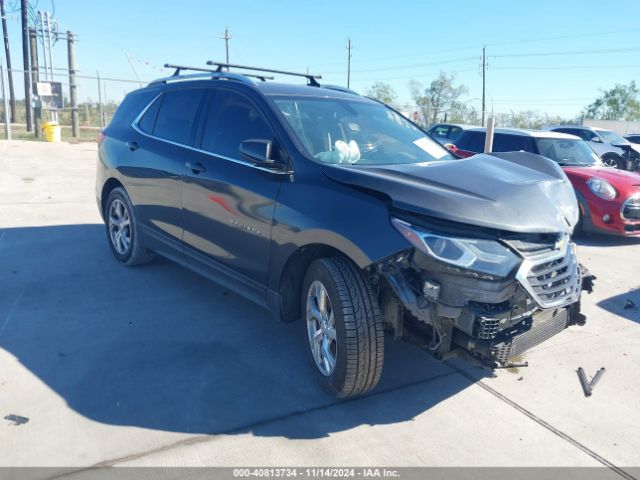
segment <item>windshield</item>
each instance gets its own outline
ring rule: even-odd
[[[402,164],[428,162],[456,159],[450,153],[401,116],[385,106],[364,101],[352,100],[300,97],[280,97],[273,100],[308,152],[319,161],[324,163],[362,165]]]
[[[548,138],[538,138],[537,141],[538,150],[541,155],[555,161],[562,166],[589,166],[596,165],[601,163],[599,158],[584,141],[580,140]]]
[[[597,130],[597,133],[607,142],[613,144],[625,144],[630,143],[625,139],[623,137],[612,131],[604,130]]]

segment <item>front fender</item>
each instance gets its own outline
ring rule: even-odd
[[[365,268],[375,262],[409,247],[409,243],[391,225],[388,206],[385,200],[325,178],[317,183],[298,181],[283,184],[275,210],[271,237],[272,241],[269,286],[272,290],[277,290],[283,268],[291,255],[304,246],[313,245],[324,245],[340,251],[361,268]]]

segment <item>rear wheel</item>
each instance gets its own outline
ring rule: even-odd
[[[302,303],[311,360],[315,374],[320,384],[331,393],[338,397],[346,397],[364,394],[374,388],[378,383],[382,371],[384,355],[384,340],[382,316],[372,288],[357,267],[346,259],[334,257],[316,260],[310,266],[305,277],[302,294]]]
[[[105,210],[105,219],[107,236],[111,250],[115,258],[122,263],[129,266],[138,265],[147,263],[153,258],[153,254],[144,247],[136,214],[132,204],[126,192],[123,188],[119,187],[112,190],[107,198]]]

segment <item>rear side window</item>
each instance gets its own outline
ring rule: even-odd
[[[500,152],[525,151],[535,153],[535,151],[531,137],[517,135],[503,134],[495,134],[493,145],[493,151]]]
[[[258,139],[273,140],[273,134],[267,122],[257,108],[245,97],[237,93],[222,89],[215,92],[214,96],[205,120],[201,149],[220,155],[236,159],[240,158],[239,149],[241,142],[249,139]]]
[[[130,125],[149,102],[158,94],[158,90],[152,89],[151,90],[143,89],[128,94],[121,103],[111,120],[110,125],[114,125],[125,124]]]
[[[162,97],[153,130],[153,135],[168,140],[181,144],[187,145],[191,144],[192,135],[196,124],[198,112],[203,99],[204,93],[204,89],[183,89],[166,92]]]
[[[465,150],[473,152],[479,153],[484,151],[485,137],[485,133],[480,131],[465,131],[455,143],[456,147]]]

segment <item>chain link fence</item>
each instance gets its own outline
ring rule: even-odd
[[[78,140],[94,140],[101,128],[109,123],[122,99],[130,92],[147,84],[148,82],[127,78],[117,78],[110,76],[102,76],[98,71],[93,75],[88,75],[81,71],[77,71],[75,77],[79,133]],[[10,130],[14,139],[35,138],[35,121],[31,132],[27,132],[27,108],[24,92],[24,71],[15,68],[9,71],[4,67],[3,72],[4,87],[0,92],[0,131],[6,131],[7,114],[6,109],[10,112],[8,116],[11,121]],[[63,137],[72,139],[72,107],[70,103],[70,77],[67,69],[58,69],[47,74],[42,68],[38,73],[38,82],[60,82],[62,86],[63,106],[61,110],[41,109],[40,122],[57,121],[62,128]],[[12,109],[9,92],[10,76],[13,81],[15,101]],[[37,100],[32,107],[32,119],[38,115]],[[30,72],[30,83],[34,85],[33,76]],[[33,95],[38,94],[33,87]]]

